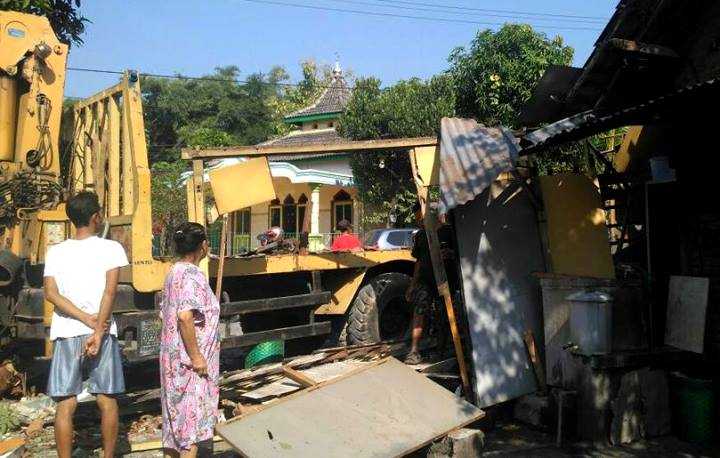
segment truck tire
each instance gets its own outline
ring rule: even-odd
[[[412,315],[412,307],[404,300],[405,293],[412,280],[408,275],[392,272],[380,274],[360,289],[348,313],[347,340],[347,345],[362,345],[376,343],[381,341],[401,338],[408,332]]]

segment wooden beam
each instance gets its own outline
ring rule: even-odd
[[[437,137],[418,137],[416,138],[386,139],[355,141],[348,141],[307,145],[275,146],[245,146],[201,149],[183,148],[182,153],[182,159],[206,159],[244,156],[259,156],[282,155],[317,153],[362,151],[397,149],[407,149],[424,146],[433,146],[437,144]]]
[[[636,41],[617,38],[611,38],[605,42],[605,46],[628,52],[638,53],[646,55],[673,58],[679,58],[679,55],[675,51],[668,47],[659,45],[642,43]]]

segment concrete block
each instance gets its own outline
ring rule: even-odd
[[[628,444],[649,437],[656,437],[668,434],[671,428],[669,398],[669,391],[666,372],[644,368],[634,371],[628,372],[621,377],[618,391],[611,403],[613,416],[612,420],[610,438],[612,444]]]
[[[461,428],[450,433],[445,437],[431,446],[426,456],[429,458],[473,458],[481,455],[485,442],[485,438],[484,434],[481,430],[469,428]]]
[[[610,431],[610,441],[612,445],[628,444],[645,438],[646,434],[645,430],[644,411],[645,408],[641,394],[641,387],[639,371],[632,371],[622,376],[617,394],[611,402],[612,415],[612,421]]]

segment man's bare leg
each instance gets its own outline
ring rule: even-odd
[[[411,335],[411,348],[409,353],[405,360],[406,364],[418,364],[421,359],[419,352],[419,343],[423,333],[424,318],[423,314],[414,313],[413,315]]]
[[[73,438],[73,418],[77,404],[77,400],[75,396],[64,398],[57,403],[54,427],[57,454],[59,458],[70,458],[72,454]]]
[[[103,454],[104,458],[113,458],[118,434],[118,408],[117,401],[114,397],[102,394],[97,394],[97,402],[101,415],[101,426],[103,449]]]

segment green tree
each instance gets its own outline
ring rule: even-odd
[[[447,75],[440,75],[425,81],[415,78],[403,81],[384,89],[380,89],[380,81],[374,78],[360,79],[355,83],[353,95],[340,119],[339,128],[341,135],[355,140],[366,139],[391,138],[438,135],[441,117],[453,116],[455,103],[451,79]],[[366,213],[367,223],[379,223],[385,221],[401,224],[412,222],[411,208],[416,198],[416,191],[412,178],[408,153],[395,151],[383,151],[371,154],[355,154],[351,156],[351,166],[361,199],[373,212]]]
[[[244,82],[239,82],[240,70],[235,66],[219,67],[204,79],[168,79],[149,77],[143,78],[143,105],[151,162],[162,161],[172,161],[178,157],[179,148],[186,146],[222,146],[258,143],[277,133],[276,115],[269,101],[280,96],[277,78],[283,74],[275,69],[268,76],[258,73],[250,75]]]
[[[89,21],[80,12],[81,0],[0,0],[0,10],[9,10],[30,13],[47,17],[54,31],[60,40],[68,44],[82,45],[83,41],[81,37],[85,30],[85,24]]]
[[[153,178],[151,182],[152,204],[153,232],[155,239],[156,254],[163,255],[171,255],[172,237],[172,230],[187,219],[187,207],[185,187],[185,173],[188,169],[186,161],[179,160],[174,162],[157,162],[152,165],[151,173]]]
[[[449,57],[450,68],[448,72],[452,78],[456,96],[456,109],[459,116],[473,118],[487,125],[502,125],[510,127],[517,127],[518,113],[530,97],[538,81],[550,65],[570,65],[573,57],[573,48],[565,45],[560,35],[550,39],[544,34],[536,31],[528,24],[507,24],[496,32],[485,30],[478,33],[468,48],[460,47],[453,50]]]

